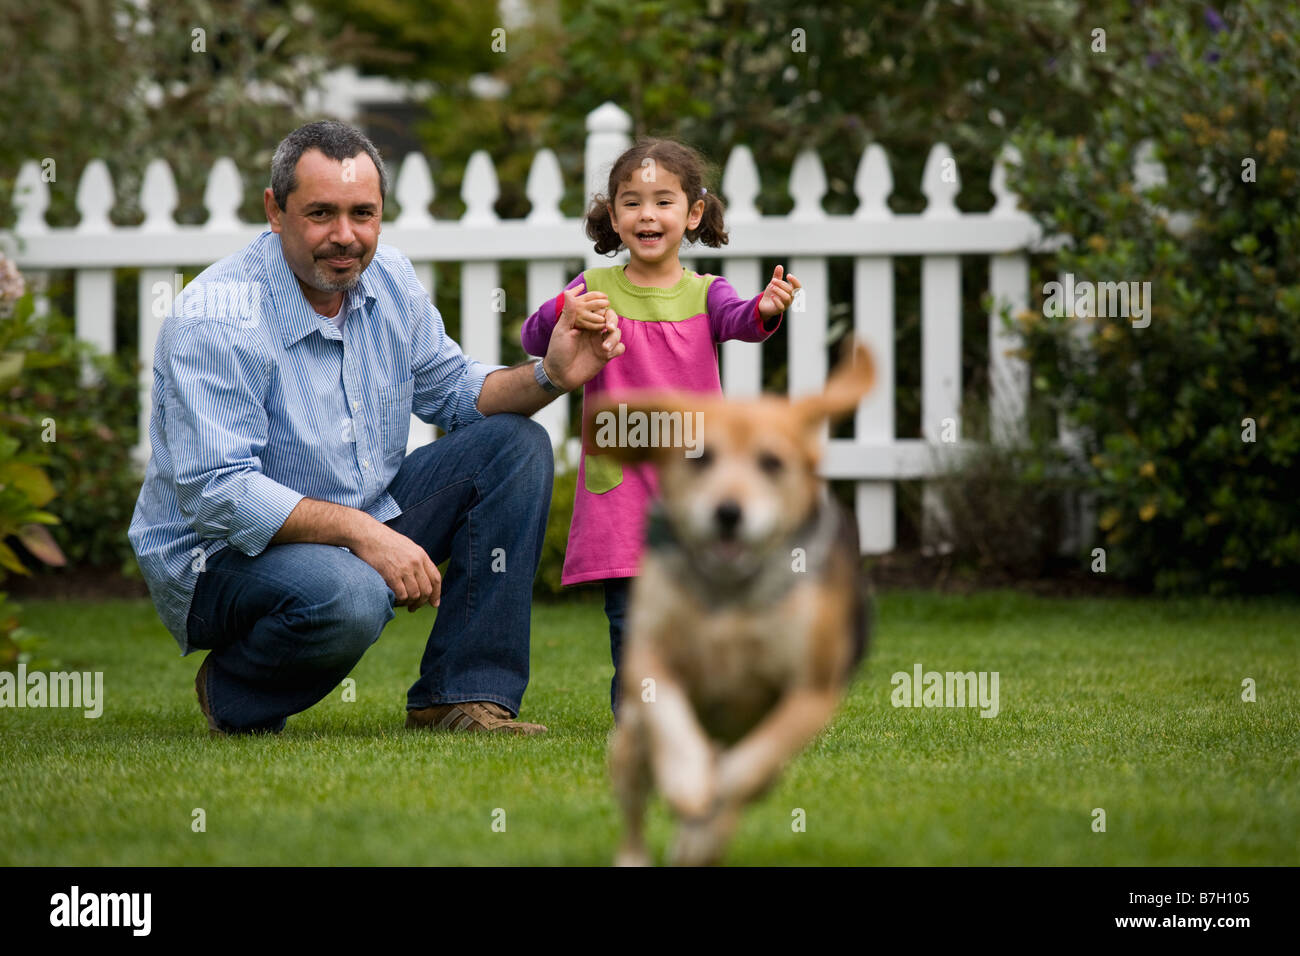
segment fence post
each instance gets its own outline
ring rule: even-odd
[[[855,441],[864,444],[892,444],[895,439],[895,349],[894,263],[892,257],[856,257],[854,267],[854,333],[871,349],[878,379],[873,390],[862,402],[855,416]],[[856,481],[855,486],[855,508],[862,554],[882,554],[894,550],[896,538],[894,481]],[[886,202],[893,189],[892,174],[882,146],[872,143],[860,159],[854,186],[860,202],[854,216],[866,228],[886,228],[893,215]]]
[[[961,437],[960,412],[961,388],[961,288],[960,257],[955,255],[927,255],[922,258],[921,296],[922,328],[922,435],[938,453],[946,443],[955,448]],[[922,217],[936,219],[957,219],[960,215],[954,203],[961,185],[955,162],[946,144],[937,142],[930,152],[923,173],[922,191],[929,201]],[[945,531],[950,521],[939,488],[931,482],[923,487],[922,553],[944,553],[952,549]],[[936,453],[936,467],[944,467],[947,457]]]
[[[584,152],[584,205],[580,217],[584,215],[595,194],[607,191],[609,170],[613,163],[630,145],[631,116],[612,102],[608,101],[588,114],[586,121],[587,135]],[[585,256],[585,267],[594,268],[608,265],[615,260],[596,254],[592,248]],[[624,253],[621,261],[627,261]]]

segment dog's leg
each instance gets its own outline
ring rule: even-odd
[[[623,840],[615,860],[615,866],[648,866],[651,861],[644,842],[643,821],[650,788],[652,783],[645,729],[633,707],[623,702],[620,706],[620,722],[613,734],[610,751],[611,774],[615,793],[623,814],[625,827]]]
[[[826,689],[795,691],[788,695],[744,738],[720,757],[717,769],[717,796],[723,803],[742,804],[760,794],[773,782],[785,762],[799,752],[828,722],[838,704],[838,691]]]
[[[715,769],[714,750],[698,721],[683,689],[662,669],[655,668],[644,672],[657,675],[654,699],[629,702],[640,710],[639,719],[643,721],[648,732],[651,764],[658,789],[679,817],[702,817],[708,813],[713,803]]]

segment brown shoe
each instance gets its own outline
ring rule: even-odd
[[[215,719],[211,712],[207,691],[207,677],[210,659],[210,653],[204,660],[196,674],[195,687],[200,709],[207,720],[211,736],[225,736],[225,732],[219,728]]]
[[[408,710],[406,727],[436,730],[475,732],[498,732],[522,735],[537,735],[547,732],[547,728],[542,725],[513,720],[508,710],[498,704],[488,701],[473,701],[450,704],[441,704],[425,708]]]

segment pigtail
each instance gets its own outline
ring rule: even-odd
[[[706,192],[702,198],[704,202],[704,211],[699,225],[694,231],[688,230],[686,236],[692,242],[699,242],[710,247],[716,248],[727,244],[730,238],[724,227],[724,216],[725,208],[721,199],[713,192]]]
[[[620,250],[623,244],[611,222],[606,198],[598,194],[594,198],[585,216],[585,233],[595,244],[595,253],[603,255]]]

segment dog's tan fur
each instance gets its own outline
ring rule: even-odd
[[[830,720],[864,647],[867,606],[854,529],[828,498],[817,475],[825,421],[850,414],[875,380],[869,351],[859,344],[820,394],[792,402],[769,397],[741,403],[683,394],[621,397],[631,410],[703,411],[705,459],[691,460],[680,448],[606,449],[624,460],[652,460],[658,465],[664,522],[674,541],[670,548],[648,548],[632,592],[617,725],[610,749],[612,778],[627,828],[617,863],[648,864],[641,823],[651,789],[657,787],[682,823],[669,858],[679,865],[718,863],[745,805],[771,786],[780,771]],[[823,562],[801,575],[791,554],[811,527],[838,529]],[[743,517],[730,537],[716,527],[721,502],[736,503]],[[732,578],[733,567],[766,568],[766,578]],[[588,412],[588,436],[593,415],[612,404]],[[822,508],[835,508],[835,524]]]

